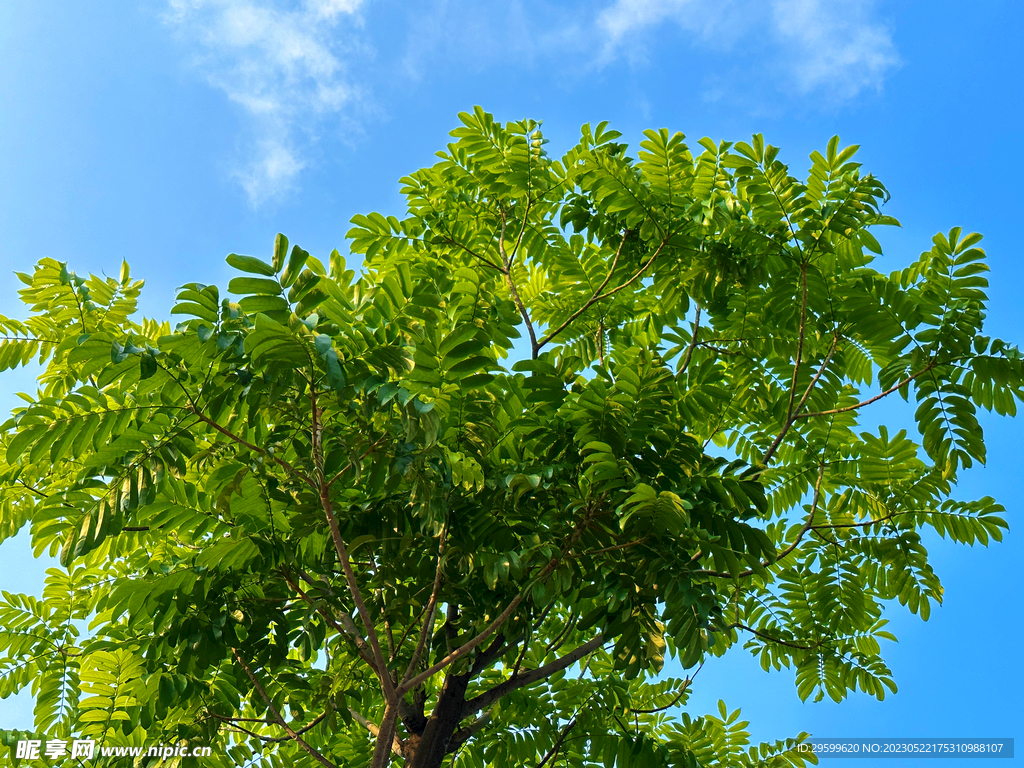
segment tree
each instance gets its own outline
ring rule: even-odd
[[[698,155],[667,130],[645,132],[636,160],[605,124],[583,127],[580,142],[556,160],[533,121],[501,125],[479,109],[464,115],[439,163],[402,179],[409,216],[356,215],[349,237],[364,266],[358,279],[336,250],[325,265],[278,234],[270,261],[232,254],[228,299],[214,286],[186,284],[171,311],[180,324],[133,319],[142,281],[78,276],[49,258],[21,277],[29,320],[5,320],[0,368],[41,361],[40,390],[3,426],[2,537],[31,524],[35,552],[59,553],[62,568],[49,570],[43,600],[5,593],[0,608],[0,696],[33,685],[37,734],[92,737],[104,745],[215,744],[226,750],[202,763],[227,765],[586,766],[803,765],[800,737],[745,751],[745,724],[723,706],[719,717],[671,716],[686,701],[691,679],[659,677],[667,655],[688,671],[741,642],[768,668],[792,668],[800,697],[842,699],[855,689],[881,698],[896,687],[881,656],[882,604],[897,600],[924,619],[943,593],[920,539],[925,527],[964,544],[999,539],[1006,524],[994,499],[952,500],[959,472],[986,457],[976,407],[1012,415],[1024,392],[1024,365],[1015,346],[982,335],[987,283],[979,236],[952,229],[909,267],[887,276],[871,268],[886,191],[834,137],[800,183],[758,134],[749,144],[701,141]],[[894,394],[914,402],[919,445],[906,430],[857,428],[865,410]]]

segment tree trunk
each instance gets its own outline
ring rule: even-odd
[[[412,736],[407,740],[407,768],[440,768],[448,752],[448,746],[461,721],[469,679],[468,675],[448,675],[433,711],[422,732],[418,737]]]

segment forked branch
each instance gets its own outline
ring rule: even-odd
[[[337,768],[337,766],[328,760],[321,753],[306,742],[287,722],[276,707],[264,688],[236,648],[232,648],[232,653],[239,664],[243,669],[255,688],[264,700],[277,723],[285,730],[289,737],[296,741],[302,749],[327,768]]]
[[[868,399],[852,405],[823,411],[799,414],[794,418],[810,418],[838,414],[856,410],[871,404],[897,391],[912,382],[917,378],[936,367],[938,361],[932,360],[928,365],[886,390]]]
[[[332,538],[349,590],[366,632],[366,637],[370,646],[385,699],[389,704],[397,706],[398,696],[382,651],[374,624],[357,581],[332,505],[329,487],[323,472],[324,460],[322,446],[322,434],[321,413],[318,406],[314,382],[310,380],[310,398],[312,417],[314,460],[317,470],[317,483],[320,500],[328,522]]]
[[[668,241],[667,236],[659,245],[652,256],[641,266],[639,270],[624,283],[605,293],[602,293],[610,281],[616,268],[627,240],[633,231],[628,229],[624,232],[611,264],[602,282],[593,292],[590,298],[578,309],[569,316],[563,323],[553,330],[542,340],[534,345],[533,356],[536,357],[542,347],[550,342],[593,305],[600,301],[610,297],[632,284],[642,276],[659,255]]]

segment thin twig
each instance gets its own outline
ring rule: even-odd
[[[336,518],[330,498],[329,487],[323,475],[323,457],[321,448],[322,430],[314,383],[310,380],[310,398],[311,402],[314,455],[314,459],[317,469],[320,501],[328,521],[332,537],[349,590],[366,631],[366,638],[370,646],[377,668],[377,675],[387,702],[396,704],[399,698],[397,694],[381,649],[373,621],[362,595]]]
[[[819,466],[818,476],[815,485],[811,509],[807,519],[799,531],[794,541],[784,550],[776,555],[774,559],[761,561],[760,566],[767,567],[777,563],[794,551],[808,530],[812,528],[817,506],[820,498],[820,489],[826,463],[823,459]],[[733,574],[703,569],[691,572],[696,575],[705,575],[726,578],[733,578]],[[748,569],[737,574],[734,578],[741,578],[755,574],[755,569]]]
[[[380,674],[372,657],[372,651],[358,632],[348,615],[342,614],[350,622],[348,627],[342,626],[327,609],[315,601],[292,580],[285,575],[285,582],[299,594],[301,598],[317,609],[321,616],[341,635],[350,637],[356,646],[357,652],[362,659],[373,669],[375,673]]]
[[[366,728],[369,733],[375,737],[379,736],[380,730],[378,726],[370,721],[352,707],[347,708],[354,720]],[[404,750],[404,744],[396,733],[393,737],[391,748],[392,752],[400,757],[405,757]]]
[[[302,473],[285,460],[267,451],[252,444],[231,432],[201,412],[197,407],[193,406],[192,411],[202,422],[210,426],[230,439],[253,451],[269,458],[290,473],[295,475],[312,488],[317,487],[312,479]]]
[[[400,685],[404,685],[410,677],[418,664],[427,640],[431,634],[430,629],[432,628],[437,601],[442,579],[442,565],[447,533],[447,527],[442,531],[438,547],[437,562],[432,590],[427,606],[426,614],[413,656],[401,681]]]
[[[543,679],[570,666],[602,646],[606,642],[602,633],[557,659],[535,669],[511,676],[504,681],[464,703],[463,716],[467,716],[486,708],[502,697],[518,689]]]
[[[807,293],[807,261],[801,261],[801,311],[799,324],[797,352],[792,376],[789,401],[787,409],[787,422],[789,422],[792,418],[798,376],[802,361],[802,355],[806,329]]]
[[[740,623],[729,624],[730,628],[742,629],[751,633],[767,641],[795,649],[802,650],[814,650],[820,647],[825,641],[820,639],[816,644],[808,646],[790,642],[779,639],[748,626]]]
[[[399,686],[397,692],[399,697],[414,689],[439,671],[466,655],[496,632],[508,619],[526,596],[526,591],[524,590],[514,597],[498,617],[480,633],[456,649],[450,652],[443,658],[423,672]],[[590,521],[591,509],[577,525],[562,550],[549,561],[536,577],[537,581],[543,580],[555,570],[582,535]]]
[[[902,380],[897,384],[873,397],[853,405],[838,408],[824,411],[800,414],[795,418],[809,418],[832,415],[847,412],[858,409],[871,404],[895,392],[913,381],[917,378],[933,369],[938,363],[933,359],[926,367]]]
[[[524,303],[521,298],[512,276],[513,261],[517,252],[525,230],[529,208],[528,204],[523,219],[523,223],[511,256],[507,256],[504,245],[504,241],[507,223],[504,211],[500,212],[502,222],[498,240],[499,253],[503,264],[500,270],[504,276],[509,287],[514,302],[527,327],[531,342],[534,358],[538,347],[535,330]]]
[[[811,392],[825,370],[835,352],[839,337],[834,335],[830,348],[821,365],[809,383],[796,407],[788,415],[783,428],[768,449],[762,460],[762,464],[767,465],[783,439],[797,419]]]
[[[231,648],[233,655],[245,672],[265,702],[277,721],[288,734],[290,738],[294,740],[311,756],[327,768],[338,768],[321,753],[306,742],[285,720],[262,685],[251,670],[236,648]]]
[[[669,703],[661,707],[657,707],[649,709],[642,709],[630,708],[629,711],[638,714],[655,714],[671,708],[685,695],[697,673],[699,673],[706,662],[702,661],[693,674],[686,679],[676,695]]]
[[[559,326],[552,331],[542,340],[534,346],[534,357],[536,357],[540,349],[552,340],[594,304],[613,295],[631,284],[642,275],[659,254],[668,240],[663,240],[649,260],[625,283],[604,294],[601,293],[610,281],[618,262],[625,244],[632,231],[627,229],[623,234],[622,239],[614,255],[611,265],[602,282],[593,292],[590,298],[576,311]]]

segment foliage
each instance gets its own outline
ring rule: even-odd
[[[409,216],[359,215],[349,235],[363,268],[358,278],[336,250],[325,265],[279,234],[269,261],[232,254],[229,294],[196,282],[181,287],[170,323],[133,319],[141,281],[79,276],[48,258],[22,278],[29,320],[4,320],[0,368],[41,360],[40,390],[2,428],[2,537],[30,524],[36,553],[59,554],[63,568],[49,571],[44,601],[5,593],[0,604],[0,695],[33,686],[39,734],[93,736],[106,745],[220,744],[204,765],[471,766],[801,766],[798,739],[750,748],[738,712],[678,717],[692,680],[661,677],[667,656],[688,671],[741,642],[768,668],[791,668],[800,698],[840,700],[856,689],[880,698],[896,687],[881,655],[884,603],[897,601],[925,619],[943,591],[922,544],[923,529],[969,544],[999,540],[1006,525],[995,500],[952,501],[959,472],[986,458],[976,408],[1014,415],[1024,380],[1018,349],[982,334],[987,285],[980,236],[953,229],[906,269],[885,275],[871,268],[886,190],[833,138],[801,183],[763,140],[687,147],[681,134],[648,130],[634,160],[607,125],[583,126],[581,140],[559,159],[549,155],[536,122],[499,124],[480,109],[465,115],[438,163],[401,180]],[[895,394],[914,403],[918,435],[857,426],[871,404]]]

